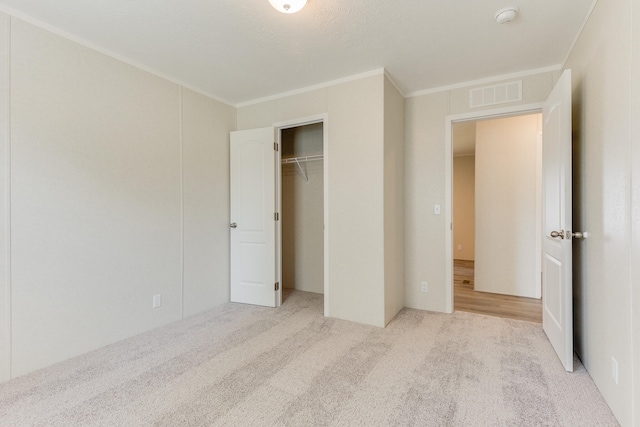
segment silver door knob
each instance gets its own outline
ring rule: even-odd
[[[235,223],[231,223],[230,226],[232,228],[237,228],[237,223],[233,222]]]
[[[564,232],[562,229],[560,232],[556,231],[552,231],[550,234],[551,237],[554,238],[561,237],[559,238],[564,239]]]
[[[570,238],[577,239],[582,239],[587,237],[587,233],[585,232],[575,232],[567,231],[568,235]]]

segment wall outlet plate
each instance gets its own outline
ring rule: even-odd
[[[161,306],[161,301],[162,297],[161,294],[157,294],[153,296],[153,303],[152,307],[155,308],[157,308]]]
[[[428,292],[428,282],[421,282],[421,292],[425,292],[424,293]]]

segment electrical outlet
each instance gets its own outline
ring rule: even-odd
[[[428,282],[421,282],[421,292],[426,293],[428,292]]]
[[[612,378],[615,384],[618,385],[619,381],[618,370],[618,363],[616,359],[612,357],[611,360],[611,370]]]
[[[462,245],[458,245],[458,251],[461,251],[462,249]]]
[[[157,308],[161,306],[161,301],[162,297],[161,294],[157,294],[153,296],[153,303],[152,307],[155,308]]]

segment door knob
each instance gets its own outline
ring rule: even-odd
[[[564,232],[562,229],[560,232],[556,231],[552,231],[550,234],[551,237],[554,238],[561,237],[559,238],[564,239]]]
[[[565,239],[569,240],[574,239],[582,239],[587,237],[587,233],[585,232],[573,232],[569,230],[566,231],[562,230],[560,232],[556,231],[551,231],[550,236],[554,238],[560,237],[561,239]]]
[[[585,232],[575,232],[567,231],[569,238],[578,239],[582,239],[587,237],[587,233]]]
[[[237,223],[233,222],[235,223],[231,223],[230,226],[232,228],[237,228]]]

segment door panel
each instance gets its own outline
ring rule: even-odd
[[[545,262],[544,264],[546,280],[548,284],[545,302],[546,313],[548,314],[548,320],[552,321],[556,328],[562,328],[562,320],[563,307],[562,305],[563,297],[560,284],[562,280],[562,265],[557,259],[545,254]]]
[[[276,274],[275,265],[275,167],[274,132],[272,127],[251,130],[232,132],[230,151],[231,213],[230,245],[231,249],[231,266],[230,270],[231,282],[231,301],[243,303],[275,307],[276,295],[274,287]]]
[[[543,161],[542,165],[543,189],[542,247],[543,251],[543,328],[566,370],[573,371],[572,266],[572,163],[571,118],[571,70],[565,70],[543,106]]]

